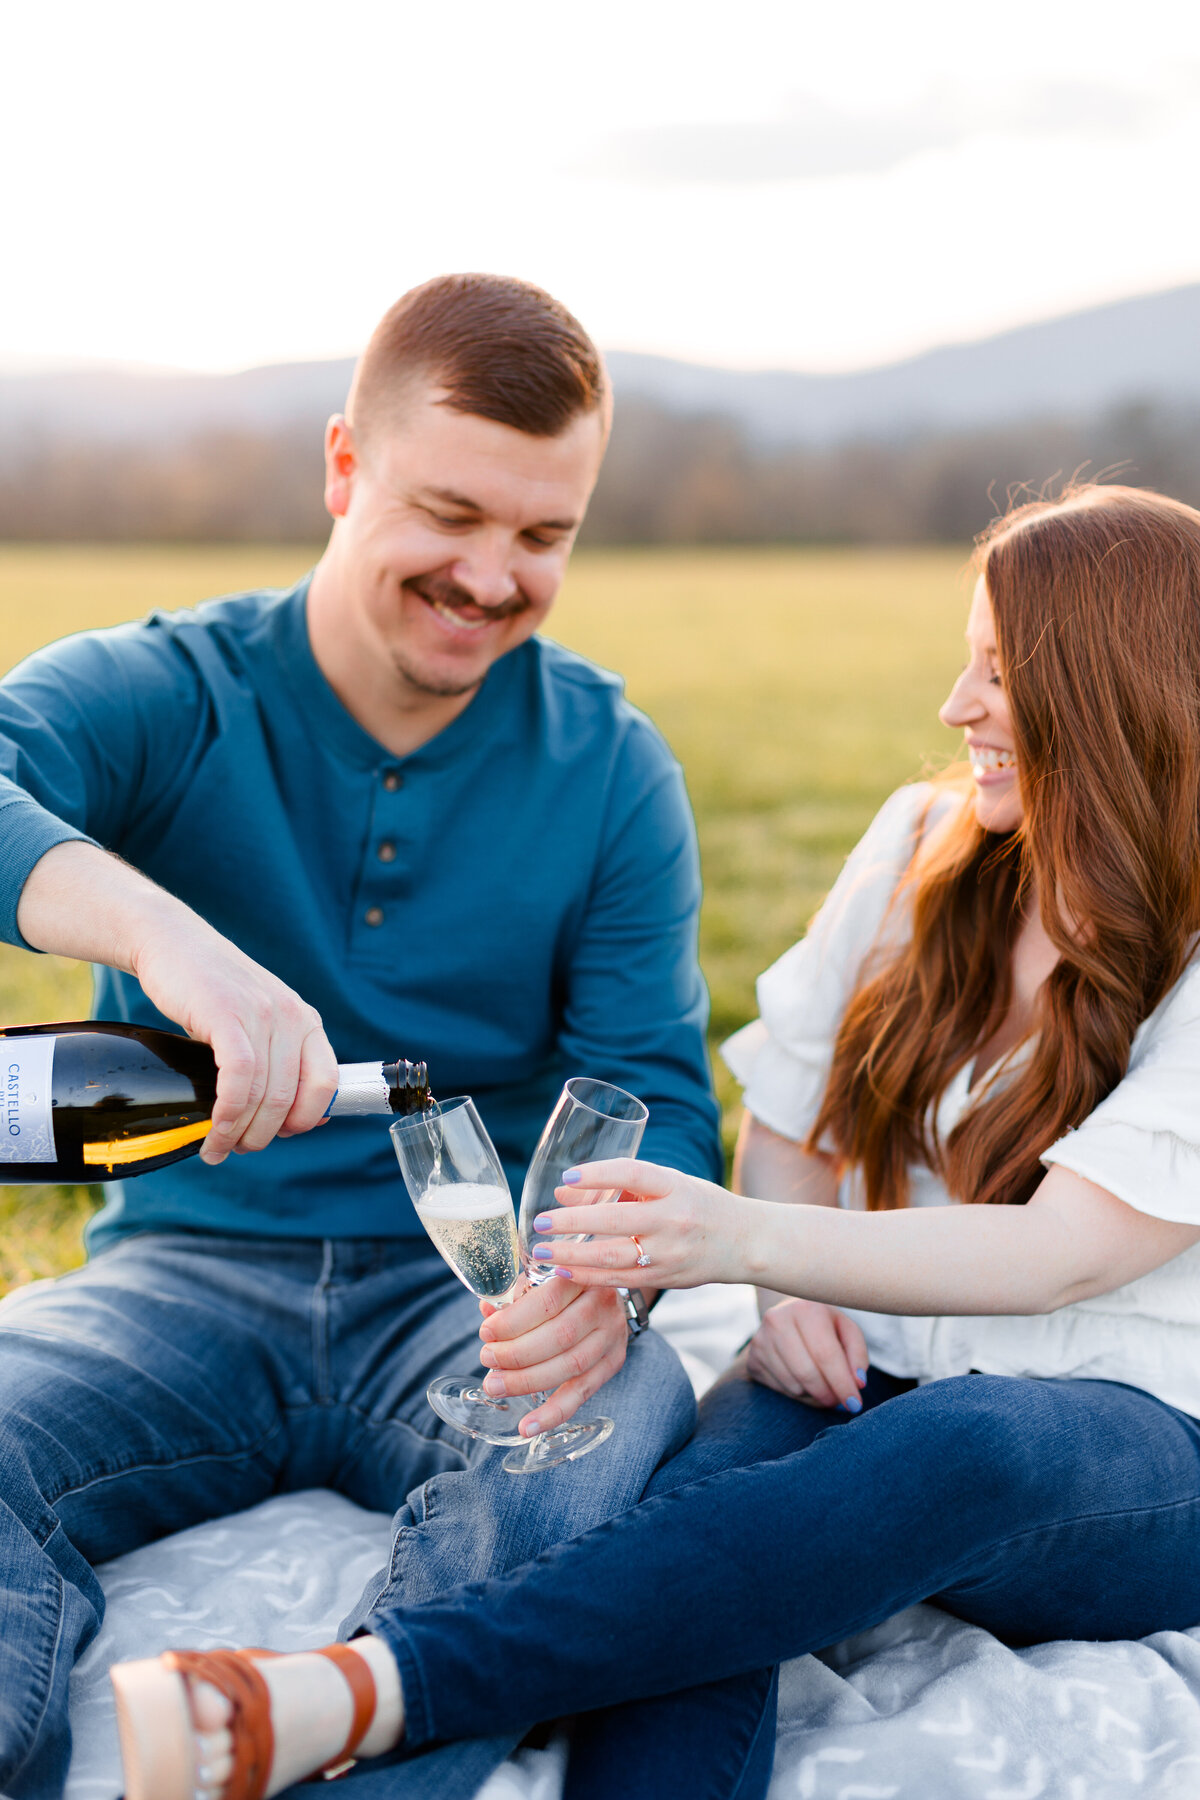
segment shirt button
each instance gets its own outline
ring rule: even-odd
[[[393,793],[399,790],[403,785],[404,777],[397,769],[388,769],[383,774],[381,782],[386,792]]]
[[[384,917],[383,909],[375,905],[366,910],[364,917],[366,925],[376,928],[382,924]]]
[[[380,842],[377,848],[377,858],[384,863],[391,863],[396,859],[397,849],[394,840],[385,839]]]

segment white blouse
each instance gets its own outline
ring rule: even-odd
[[[756,987],[761,1017],[725,1041],[721,1054],[745,1089],[745,1106],[760,1122],[784,1137],[803,1142],[817,1114],[827,1081],[837,1028],[869,951],[901,941],[910,927],[905,905],[888,906],[914,849],[930,798],[926,831],[962,801],[920,783],[893,793],[861,840],[806,935],[761,976]],[[859,1322],[875,1364],[894,1375],[926,1381],[974,1370],[1009,1375],[1105,1379],[1134,1385],[1193,1415],[1200,1415],[1200,1248],[1199,1243],[1157,1269],[1115,1290],[1044,1315],[908,1317],[841,1309]],[[1069,1168],[1147,1215],[1200,1226],[1200,952],[1134,1037],[1126,1076],[1081,1124],[1047,1149],[1040,1161]],[[943,1140],[972,1102],[970,1066],[959,1071],[938,1104],[938,1127]],[[955,1204],[939,1177],[922,1164],[910,1168],[910,1205]],[[848,1209],[865,1205],[857,1170],[839,1185],[838,1203]],[[1011,1058],[989,1074],[980,1091],[1013,1063]]]

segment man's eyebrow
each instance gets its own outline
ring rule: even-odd
[[[442,504],[450,505],[462,510],[478,513],[483,511],[478,502],[453,490],[439,487],[429,487],[420,491],[423,495]]]
[[[485,510],[476,501],[453,490],[440,487],[429,487],[420,491],[422,496],[443,505],[447,505],[481,516]],[[568,532],[576,528],[578,521],[574,519],[547,519],[539,521],[530,529],[538,529]]]

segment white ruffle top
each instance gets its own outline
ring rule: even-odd
[[[888,911],[899,880],[909,863],[927,807],[926,831],[962,800],[919,783],[893,793],[859,843],[805,936],[758,979],[759,1018],[725,1041],[721,1054],[743,1086],[746,1108],[773,1132],[800,1142],[808,1136],[824,1094],[837,1028],[869,951],[900,941],[910,926],[902,903]],[[976,1370],[1007,1375],[1105,1379],[1134,1385],[1193,1415],[1200,1415],[1200,1248],[1199,1243],[1159,1268],[1115,1290],[1044,1315],[910,1317],[841,1309],[859,1322],[875,1364],[894,1375],[926,1381]],[[1041,1162],[1068,1167],[1147,1215],[1200,1226],[1200,952],[1135,1035],[1126,1076],[1080,1125],[1045,1150]],[[969,1065],[953,1079],[938,1105],[938,1127],[943,1140],[972,1102]],[[910,1169],[910,1205],[955,1204],[939,1177],[922,1164]],[[839,1205],[859,1209],[865,1202],[856,1170],[839,1185]],[[979,1092],[1014,1065],[1010,1058],[990,1072]]]

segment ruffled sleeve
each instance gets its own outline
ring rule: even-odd
[[[906,910],[888,907],[915,848],[923,824],[933,822],[959,802],[957,795],[936,796],[930,783],[901,788],[889,798],[853,852],[806,935],[760,977],[756,986],[760,1017],[729,1038],[721,1047],[722,1057],[744,1088],[744,1106],[769,1129],[798,1142],[806,1138],[818,1113],[828,1077],[836,1033],[866,957],[874,947],[902,939],[909,927]]]
[[[1097,1184],[1143,1213],[1175,1222],[1200,1225],[1200,962],[1194,961],[1136,1035],[1126,1076],[1082,1124],[1052,1145],[1040,1158],[1045,1165],[1060,1165]]]

